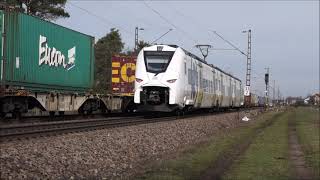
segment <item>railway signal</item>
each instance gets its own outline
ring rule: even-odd
[[[266,103],[268,107],[269,103],[269,68],[266,68],[267,72],[265,75],[265,79],[266,89],[265,93],[266,91],[265,97],[266,95]]]

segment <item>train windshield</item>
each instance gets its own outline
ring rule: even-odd
[[[147,71],[150,72],[154,73],[158,73],[165,72],[170,61],[174,53],[173,51],[144,51],[144,57]]]

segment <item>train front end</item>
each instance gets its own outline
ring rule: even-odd
[[[177,110],[181,108],[180,97],[181,91],[183,84],[179,77],[182,65],[180,61],[182,52],[181,49],[175,46],[161,45],[153,45],[155,46],[146,47],[141,50],[137,58],[135,88],[134,97],[134,101],[138,106],[138,111],[151,112],[149,111],[164,112],[169,112]]]

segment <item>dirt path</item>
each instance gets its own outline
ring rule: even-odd
[[[222,179],[222,177],[230,168],[235,160],[239,157],[248,149],[250,145],[257,136],[266,128],[270,126],[274,123],[274,121],[279,114],[270,119],[266,120],[266,122],[260,127],[255,130],[250,136],[236,144],[231,147],[227,152],[223,152],[217,159],[210,168],[209,168],[201,179],[206,180],[218,180]]]
[[[292,175],[291,179],[308,180],[314,179],[311,168],[307,166],[306,162],[305,161],[304,154],[300,145],[298,141],[298,138],[296,130],[296,123],[295,121],[291,119],[291,121],[289,118],[288,124],[289,128],[289,132],[288,136],[289,140],[289,157],[291,164],[291,168],[295,171],[291,173]]]

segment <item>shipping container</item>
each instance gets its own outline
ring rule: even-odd
[[[134,86],[135,77],[136,61],[136,56],[131,56],[115,55],[113,56],[112,57],[112,93],[118,95],[129,96],[133,96]]]
[[[59,113],[61,116],[65,112],[70,112],[77,111],[84,114],[89,114],[95,111],[100,110],[105,111],[106,107],[96,95],[90,93],[94,80],[94,37],[86,35],[41,19],[18,12],[12,9],[9,11],[0,11],[0,50],[1,63],[0,74],[0,117],[5,117],[9,114],[15,117],[21,117],[22,113],[27,113],[31,110],[39,109],[42,111],[47,111],[52,115]]]
[[[94,38],[92,37],[41,19],[18,12],[8,12],[0,11],[1,41],[1,67],[0,72],[2,86],[4,82],[7,87],[12,87],[19,89],[29,90],[33,92],[44,92],[48,91],[65,92],[85,92],[92,87],[94,80]]]

